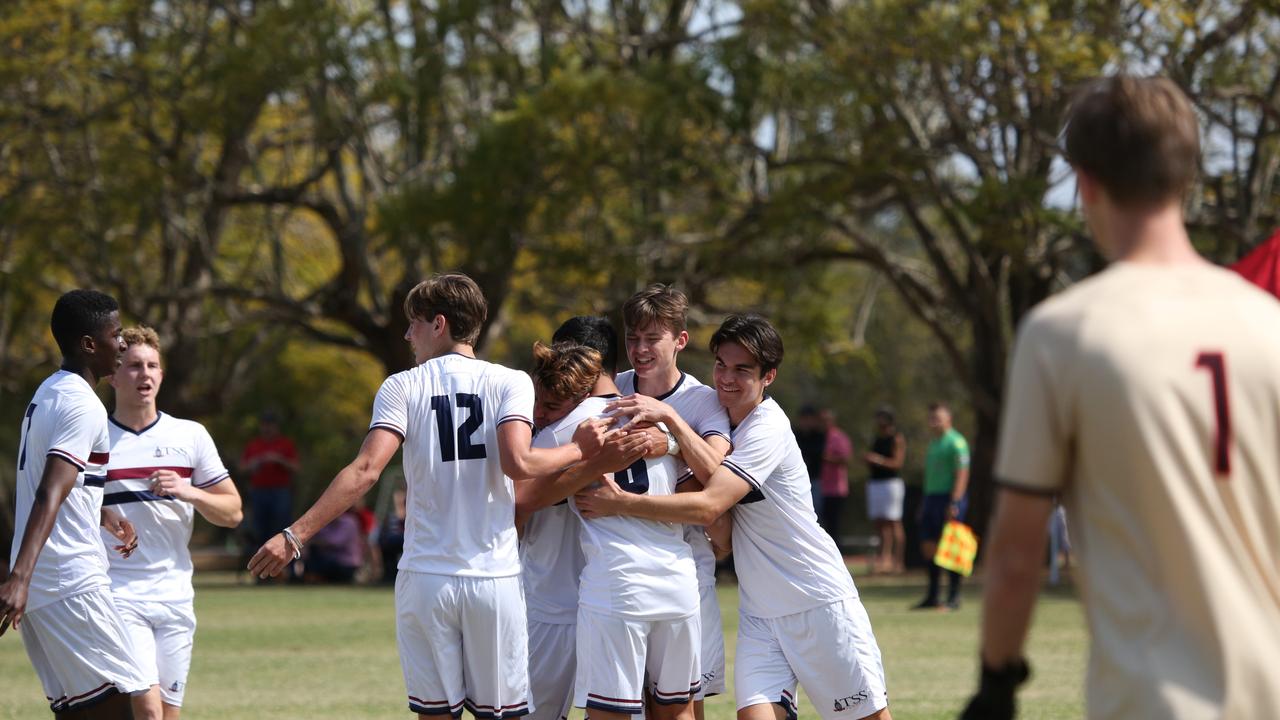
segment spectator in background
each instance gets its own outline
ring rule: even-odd
[[[841,543],[839,528],[845,500],[848,494],[847,464],[852,456],[852,444],[848,435],[837,427],[835,413],[829,409],[823,409],[820,413],[820,421],[824,429],[825,435],[820,484],[822,500],[821,524],[839,548]]]
[[[366,541],[361,515],[357,508],[351,507],[315,534],[307,544],[305,577],[308,581],[351,585],[364,562]]]
[[[941,568],[932,561],[945,525],[951,520],[963,521],[967,505],[967,491],[970,455],[966,439],[952,427],[952,418],[948,405],[939,402],[930,403],[928,421],[930,430],[935,436],[926,450],[924,493],[919,522],[921,547],[928,566],[929,582],[927,596],[912,609],[959,609],[961,574],[950,572],[948,597],[945,608],[939,603],[939,589]]]
[[[387,584],[394,584],[396,580],[398,564],[404,548],[406,509],[406,491],[402,488],[398,488],[393,491],[393,502],[378,531],[378,546],[380,551],[382,566],[382,583]]]
[[[869,467],[869,477],[867,485],[867,504],[869,517],[874,523],[880,542],[880,551],[874,566],[877,572],[901,573],[905,566],[905,535],[902,522],[905,484],[901,476],[905,461],[906,443],[904,435],[896,429],[893,409],[885,406],[875,412],[876,434],[869,451],[863,456]]]
[[[822,497],[820,487],[823,454],[826,443],[826,433],[822,425],[818,410],[814,405],[804,405],[800,410],[796,426],[793,431],[809,476],[814,510],[820,515],[822,510]]]
[[[263,543],[289,525],[292,519],[292,493],[293,477],[299,466],[296,448],[292,440],[280,432],[278,415],[274,411],[266,410],[259,417],[259,434],[248,443],[242,455],[240,463],[242,470],[250,476],[250,493],[253,527],[257,543]]]

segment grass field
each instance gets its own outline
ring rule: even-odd
[[[392,590],[388,588],[261,587],[238,585],[230,574],[198,575],[196,605],[199,622],[194,660],[183,716],[189,720],[277,718],[409,718],[395,644]],[[906,608],[920,596],[923,578],[859,579],[861,595],[871,617],[884,656],[893,715],[898,720],[953,719],[974,685],[979,598],[973,587],[961,612],[946,614],[910,612]],[[1029,652],[1036,675],[1021,694],[1023,720],[1075,719],[1083,716],[1082,684],[1087,640],[1079,604],[1069,593],[1047,592],[1041,598]],[[0,642],[0,717],[18,720],[52,717],[18,638],[10,631]],[[731,664],[737,623],[737,591],[733,585],[721,585],[720,595]],[[708,720],[732,720],[734,709],[731,692],[707,701]],[[802,694],[800,716],[815,717],[814,708]]]

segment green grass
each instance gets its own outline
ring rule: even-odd
[[[197,578],[197,642],[183,716],[186,720],[258,718],[409,718],[394,637],[393,594],[389,588],[255,587],[236,585],[230,575],[207,574]],[[898,720],[953,719],[975,683],[979,600],[976,588],[971,588],[962,611],[950,614],[910,612],[906,608],[921,596],[922,578],[859,580],[859,586],[884,656],[893,715]],[[1082,686],[1087,640],[1079,604],[1070,594],[1042,594],[1029,652],[1036,675],[1020,694],[1023,720],[1051,720],[1083,717]],[[17,637],[10,631],[0,642],[0,718],[50,718],[39,684]],[[719,588],[731,664],[737,624],[737,592],[731,585]],[[708,720],[732,720],[735,710],[731,692],[707,700]],[[801,717],[815,717],[814,709],[801,694]]]

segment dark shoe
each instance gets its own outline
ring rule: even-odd
[[[941,604],[935,599],[926,598],[909,609],[914,610],[935,610],[941,607]]]
[[[946,603],[946,607],[951,611],[958,611],[961,607],[961,600],[958,598],[951,598]]]

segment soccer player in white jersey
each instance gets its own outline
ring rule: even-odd
[[[388,377],[376,396],[370,429],[356,459],[339,473],[315,504],[289,528],[269,540],[249,562],[253,574],[272,577],[298,556],[304,543],[370,489],[402,443],[408,491],[405,546],[396,583],[397,635],[410,709],[420,716],[460,715],[464,707],[478,718],[497,720],[525,715],[529,712],[527,633],[514,514],[513,482],[555,472],[600,449],[597,425],[586,424],[572,442],[553,449],[531,448],[533,386],[527,374],[476,359],[473,347],[488,313],[481,289],[465,274],[436,275],[411,289],[403,305],[410,324],[406,334],[419,366]]]
[[[1115,76],[1089,83],[1071,104],[1064,134],[1067,159],[1075,169],[1082,207],[1095,243],[1113,265],[1034,308],[1021,327],[1012,361],[995,470],[1001,488],[989,540],[981,653],[982,685],[963,717],[1002,720],[1014,717],[1014,687],[1028,675],[1022,649],[1038,589],[1054,495],[1061,495],[1084,572],[1083,597],[1093,642],[1088,671],[1086,713],[1092,719],[1274,718],[1280,715],[1280,379],[1280,307],[1271,296],[1198,257],[1185,230],[1182,207],[1199,167],[1197,113],[1177,85],[1166,79]]]
[[[581,522],[568,503],[568,496],[603,474],[623,470],[636,460],[640,450],[624,450],[615,466],[608,466],[609,457],[602,453],[559,477],[517,484],[517,518],[528,517],[521,539],[521,557],[529,621],[530,689],[537,708],[529,715],[530,720],[559,720],[567,716],[573,700],[573,687],[576,670],[576,626],[579,603],[579,578],[585,566],[581,536]],[[596,413],[594,404],[570,416],[589,395],[607,401],[619,397],[613,378],[616,372],[617,336],[610,322],[604,317],[578,316],[565,321],[553,336],[554,348],[535,347],[534,383],[535,391],[535,447],[552,447],[554,443],[568,441],[573,426]],[[646,455],[658,459],[674,447],[667,434],[658,431]],[[637,439],[618,438],[618,444],[640,447]],[[585,360],[587,351],[597,352],[599,360]]]
[[[192,564],[188,547],[197,511],[215,526],[236,527],[242,518],[241,499],[207,431],[201,424],[159,412],[155,403],[163,378],[159,339],[154,329],[138,326],[122,332],[127,349],[110,382],[115,392],[115,407],[109,424],[110,460],[106,467],[104,506],[113,508],[132,523],[145,541],[129,558],[112,557],[109,570],[115,602],[135,649],[137,660],[152,681],[150,691],[133,697],[134,716],[139,720],[176,720],[180,715],[190,664],[196,624],[193,607]]]
[[[574,705],[585,708],[594,720],[620,720],[645,712],[645,691],[653,697],[652,715],[658,718],[692,720],[691,701],[700,684],[699,657],[701,642],[696,573],[691,552],[679,525],[613,516],[584,522],[581,533],[585,565],[581,573],[577,614]],[[599,454],[557,476],[537,479],[520,495],[524,505],[542,506],[562,499],[601,477],[602,465],[609,465],[615,486],[628,493],[664,495],[676,492],[676,460],[664,453],[653,460],[637,456],[648,445],[648,434],[642,430],[622,437],[635,443],[636,453],[617,462],[610,452],[614,439]],[[586,351],[594,361],[593,377],[601,377],[598,353],[574,345],[562,344],[536,351],[535,386],[554,399],[569,396],[567,377],[582,375],[572,358]],[[578,422],[601,417],[609,398],[587,397],[558,425],[542,431],[553,435],[551,442],[562,443]]]
[[[682,491],[699,487],[697,482],[684,486],[682,482],[692,477],[704,481],[718,466],[730,447],[728,417],[718,401],[714,390],[678,368],[678,354],[688,344],[687,321],[688,300],[684,294],[670,286],[655,284],[632,296],[623,306],[626,351],[633,368],[617,377],[618,390],[628,397],[611,405],[609,409],[638,415],[637,420],[660,424],[674,434],[680,450]],[[725,654],[722,622],[716,589],[715,567],[718,558],[711,539],[723,548],[729,544],[730,517],[727,513],[709,526],[687,525],[683,532],[694,553],[699,591],[703,639],[701,655],[703,684],[695,698],[695,716],[703,720],[703,698],[725,692]]]
[[[711,339],[716,392],[731,421],[733,449],[700,490],[665,497],[633,495],[621,491],[612,481],[580,493],[574,498],[584,517],[595,518],[615,513],[661,521],[704,524],[733,509],[732,542],[739,582],[740,602],[739,634],[735,663],[735,692],[739,720],[779,720],[796,717],[795,692],[797,682],[803,686],[825,720],[890,719],[880,653],[867,616],[848,571],[832,539],[819,527],[813,507],[807,470],[785,413],[764,391],[774,380],[783,356],[782,340],[766,319],[756,315],[734,315],[727,318]]]
[[[136,536],[131,525],[112,510],[102,509],[103,465],[110,459],[106,410],[92,389],[100,378],[113,374],[123,349],[118,305],[112,297],[95,291],[77,290],[61,295],[52,312],[51,330],[63,356],[63,366],[40,385],[24,415],[17,468],[16,523],[9,577],[0,587],[0,636],[12,624],[21,628],[24,645],[56,717],[132,718],[129,694],[144,692],[149,686],[133,657],[133,648],[112,600],[106,552],[98,529],[101,524],[111,530],[111,545],[124,555],[136,549]]]

